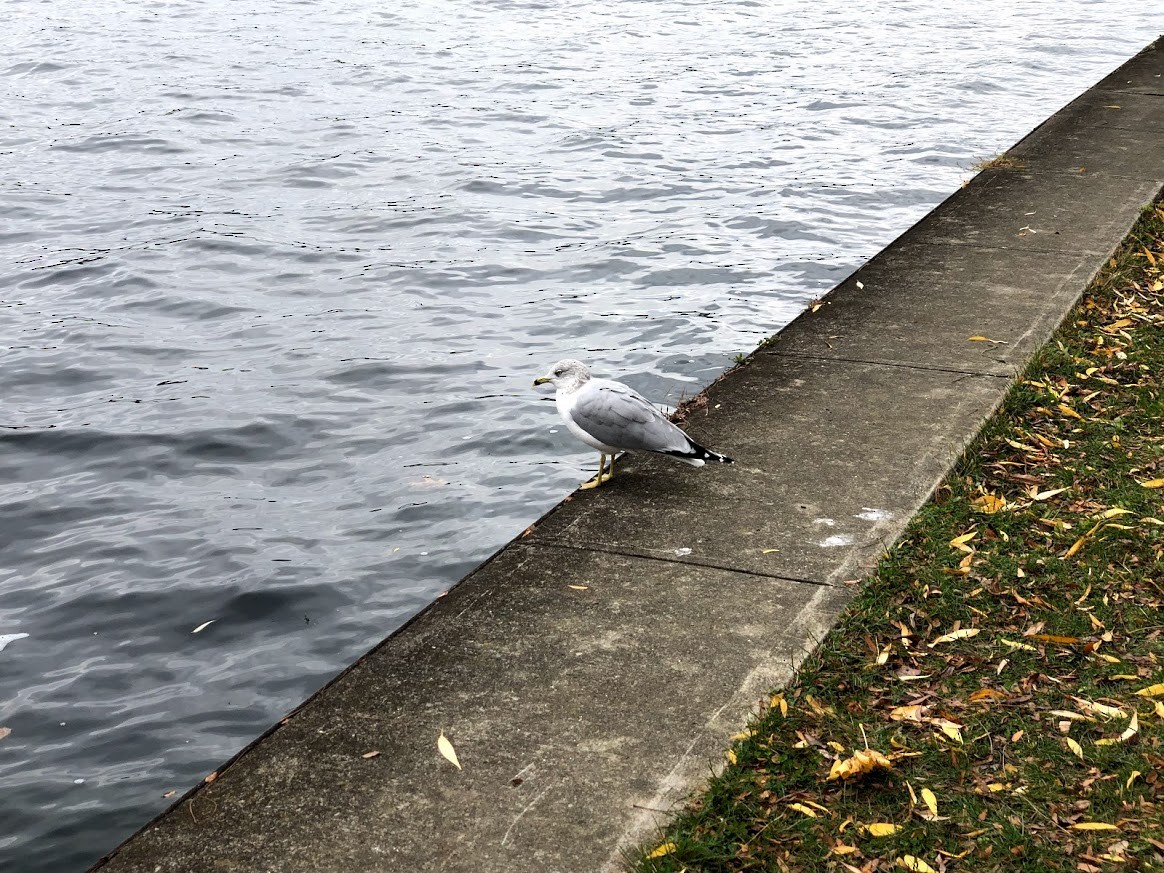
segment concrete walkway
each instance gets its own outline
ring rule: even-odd
[[[609,487],[576,494],[317,695],[205,784],[125,844],[102,868],[107,873],[194,871],[565,873],[616,869],[622,848],[648,838],[663,815],[699,785],[758,699],[785,679],[846,606],[852,586],[900,532],[1008,389],[1016,372],[1049,335],[1164,181],[1164,50],[1148,49],[1042,125],[1009,153],[1022,167],[985,171],[831,293],[818,312],[801,316],[742,367],[713,385],[686,425],[700,441],[733,454],[736,465],[698,470],[653,460],[629,459]],[[454,743],[464,770],[453,768],[436,751],[442,730]],[[1001,342],[970,342],[976,334]]]

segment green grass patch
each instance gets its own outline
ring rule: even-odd
[[[727,753],[729,763],[700,797],[630,863],[637,873],[697,871],[1085,871],[1164,869],[1164,480],[1164,208],[1151,208],[1048,345],[1040,352],[957,466],[886,557],[834,629]]]

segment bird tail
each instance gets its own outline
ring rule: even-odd
[[[725,455],[714,452],[700,445],[689,439],[687,450],[674,450],[660,453],[673,457],[694,466],[700,466],[709,461],[724,463],[734,463],[733,459]]]

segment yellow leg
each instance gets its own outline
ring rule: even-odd
[[[608,474],[606,477],[605,481],[608,481],[614,477],[615,473],[614,467],[615,455],[612,454],[608,456]]]
[[[600,463],[597,475],[592,479],[579,486],[584,490],[594,489],[608,480],[603,478],[603,474],[607,457],[604,453],[600,453]]]

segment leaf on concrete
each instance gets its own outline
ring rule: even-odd
[[[452,744],[442,732],[439,736],[437,742],[438,749],[441,755],[460,770],[462,768],[459,762],[457,754]]]

